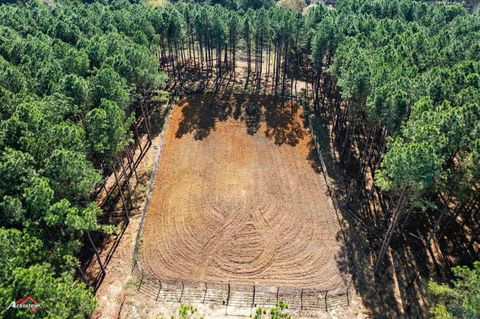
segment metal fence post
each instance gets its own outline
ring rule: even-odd
[[[230,283],[228,283],[227,286],[227,297],[226,306],[228,306],[230,297]]]
[[[325,294],[325,309],[328,313],[328,305],[327,301],[328,289]]]
[[[204,285],[205,283],[205,291],[203,301],[202,303],[205,303],[207,293],[208,287],[207,288],[207,284],[205,281]]]
[[[159,289],[157,295],[156,300],[157,302],[162,288],[161,280],[159,278],[158,282],[159,280]]]
[[[301,305],[300,309],[303,310],[303,289],[301,289],[301,296],[300,294],[301,300]]]
[[[182,289],[181,294],[179,300],[180,304],[184,293],[184,287],[185,289],[184,283],[185,282],[181,281],[182,285]]]
[[[252,304],[252,309],[255,305],[255,284],[253,284],[253,289]]]
[[[143,283],[144,278],[144,274],[142,270],[139,268],[141,275],[141,277],[139,285],[137,289],[138,292],[140,288]]]

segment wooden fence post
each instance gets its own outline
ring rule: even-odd
[[[347,286],[346,294],[347,300],[347,306],[351,305],[349,303],[349,286]]]
[[[137,260],[135,255],[133,259],[134,261],[131,273],[132,274],[134,273],[135,269],[137,266]]]
[[[123,197],[122,185],[120,185],[120,181],[116,172],[116,161],[112,166],[112,167],[115,179],[116,185],[118,189],[120,197],[124,210],[126,221],[129,221],[129,212],[124,196]],[[126,175],[125,178],[126,180]]]
[[[87,278],[84,271],[83,270],[78,264],[77,267],[77,268],[80,273],[83,280],[87,285],[88,286],[89,286]]]
[[[93,249],[96,256],[98,262],[101,268],[101,270],[104,275],[106,274],[106,270],[105,267],[102,262],[100,257],[98,249],[94,243],[93,239],[92,239],[90,231],[87,230],[87,236]]]

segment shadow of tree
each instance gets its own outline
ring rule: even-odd
[[[309,143],[308,148],[309,146],[309,151],[307,157],[307,159],[315,173],[319,174],[322,173],[321,167],[321,163],[314,145],[314,144],[312,139]]]
[[[239,120],[242,114],[242,109],[244,106],[247,100],[247,99],[246,95],[242,94],[237,94],[236,97],[235,109],[233,113],[233,117],[235,120]]]
[[[225,121],[228,117],[228,106],[223,100],[215,98],[216,96],[208,94],[204,96],[196,96],[184,101],[179,105],[182,109],[183,116],[176,134],[176,138],[181,138],[183,135],[193,133],[195,139],[200,140],[204,139],[214,128],[217,121]]]
[[[258,132],[259,129],[261,124],[261,118],[262,112],[261,105],[258,104],[260,103],[248,103],[245,108],[245,122],[247,126],[247,132],[248,134],[253,135]]]
[[[283,103],[274,99],[268,99],[264,105],[266,110],[265,113],[265,121],[267,125],[267,129],[265,133],[267,137],[273,137],[275,141],[275,144],[280,145],[285,143],[294,147],[304,136],[304,130],[302,127],[300,119],[298,118],[300,105],[290,100]]]
[[[265,125],[265,136],[274,140],[275,145],[280,145],[284,144],[295,146],[304,138],[305,132],[302,126],[302,116],[301,107],[293,101],[286,99],[267,95],[261,96],[242,94],[207,93],[203,95],[193,95],[189,98],[181,102],[178,107],[182,108],[182,117],[175,137],[180,138],[187,134],[193,134],[194,138],[198,140],[202,140],[208,136],[211,131],[215,129],[216,123],[225,121],[229,119],[240,120],[245,124],[248,134],[253,135],[259,131],[263,122]]]
[[[337,234],[337,240],[343,243],[337,258],[337,265],[342,272],[352,274],[352,284],[367,309],[371,318],[426,318],[425,307],[426,286],[424,281],[418,279],[422,277],[428,278],[425,267],[428,262],[422,244],[406,244],[408,233],[395,234],[386,259],[379,274],[375,275],[374,269],[377,253],[380,247],[383,234],[378,228],[380,224],[375,222],[375,218],[381,217],[377,211],[370,212],[369,204],[363,197],[358,189],[349,186],[349,170],[342,167],[342,162],[337,161],[333,153],[332,145],[336,145],[328,133],[329,118],[317,117],[314,126],[315,135],[319,138],[321,150],[329,176],[329,184],[338,202],[340,219],[343,226],[342,231]],[[321,167],[313,144],[307,158],[313,166]],[[358,172],[353,171],[350,175],[357,176]],[[352,162],[359,160],[352,156]]]

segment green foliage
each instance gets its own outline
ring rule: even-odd
[[[28,188],[25,188],[23,197],[26,205],[26,209],[30,212],[32,220],[37,220],[44,212],[48,210],[51,203],[54,195],[54,191],[50,187],[48,179],[43,177],[36,177],[32,179],[31,184]]]
[[[97,220],[102,211],[90,200],[91,189],[102,181],[102,171],[123,149],[131,140],[131,124],[138,109],[130,103],[153,89],[161,89],[167,77],[158,70],[157,59],[151,47],[156,30],[150,22],[150,11],[140,6],[132,6],[126,2],[115,7],[107,5],[65,1],[55,2],[55,8],[35,2],[1,5],[0,16],[0,228],[0,297],[2,301],[0,317],[47,317],[47,312],[41,311],[34,314],[20,310],[6,310],[9,302],[32,294],[48,312],[48,318],[86,318],[92,311],[96,303],[90,290],[76,281],[74,269],[79,264],[76,257],[82,246],[82,239],[86,232],[98,230],[112,233],[114,227],[99,224]],[[164,101],[163,94],[158,99]]]
[[[11,274],[18,279],[18,289],[47,286],[60,291],[70,288],[77,297],[59,317],[73,318],[88,314],[93,306],[89,292],[75,282],[69,272],[76,263],[74,256],[80,248],[84,232],[110,228],[97,222],[100,210],[88,200],[92,188],[100,182],[103,171],[131,140],[131,127],[134,116],[143,112],[140,107],[147,96],[162,104],[169,98],[162,89],[167,76],[158,70],[158,59],[167,52],[177,56],[170,64],[184,60],[179,48],[195,46],[209,52],[237,54],[239,49],[247,51],[249,72],[260,51],[272,53],[271,59],[277,61],[273,74],[299,78],[324,93],[338,93],[343,98],[332,112],[342,135],[349,131],[355,138],[372,129],[370,153],[379,158],[375,162],[361,161],[362,170],[375,169],[375,182],[383,191],[395,193],[405,189],[408,203],[430,204],[429,195],[449,193],[460,202],[466,201],[480,176],[480,20],[459,5],[434,5],[408,0],[344,0],[336,2],[335,9],[322,5],[312,5],[303,13],[277,7],[272,0],[213,0],[205,2],[214,6],[180,2],[172,4],[150,2],[145,5],[132,4],[126,1],[86,3],[70,1],[58,1],[54,8],[37,2],[2,5],[0,12],[0,226],[18,230],[20,234],[9,234],[5,237],[29,235],[43,243],[35,249],[50,252],[49,265],[41,264],[41,260],[19,260]],[[17,293],[9,280],[0,287],[0,298],[8,300]],[[286,305],[280,302],[268,315],[272,318],[287,318]],[[33,274],[45,271],[45,283],[35,283]],[[299,9],[304,6],[301,2],[279,4]],[[58,296],[54,290],[51,297],[41,295],[46,303]],[[344,146],[364,147],[347,139]],[[261,309],[257,314],[261,317],[268,314]],[[320,111],[330,106],[318,105]],[[21,282],[20,274],[28,278]]]
[[[25,89],[26,85],[26,81],[25,77],[20,70],[19,70],[13,65],[7,61],[4,60],[3,57],[0,57],[0,86],[14,93],[18,93]]]
[[[279,300],[276,304],[277,305],[268,311],[266,309],[262,308],[257,308],[252,318],[255,319],[288,319],[292,318],[290,314],[288,312],[288,306],[283,300]]]
[[[12,225],[21,224],[23,219],[25,215],[25,210],[22,206],[21,199],[7,195],[3,197],[3,198],[0,204],[1,218],[1,225]]]
[[[187,319],[192,318],[193,314],[197,313],[197,309],[191,306],[189,306],[181,305],[179,309],[179,319]]]
[[[13,309],[5,310],[8,305],[3,305],[1,312],[6,316],[18,316],[22,318],[47,318],[82,319],[92,312],[96,305],[95,300],[91,291],[86,289],[85,284],[76,282],[71,273],[63,273],[57,278],[49,264],[37,264],[27,268],[17,268],[11,279],[10,294],[6,293],[2,293],[6,301],[12,301],[18,298],[23,298],[35,291],[34,298],[39,302],[41,307],[38,311],[33,313],[28,310],[23,310]]]
[[[476,318],[480,317],[480,262],[476,261],[471,269],[466,266],[456,266],[452,270],[456,278],[453,282],[453,286],[431,282],[429,283],[428,288],[432,301],[430,312],[433,318]]]
[[[318,25],[313,41],[312,57],[315,66],[319,67],[324,59],[325,51],[329,45],[329,25],[336,22],[340,40],[328,72],[335,77],[343,98],[349,100],[349,113],[362,118],[362,124],[367,126],[374,125],[384,130],[389,135],[387,150],[375,180],[378,186],[387,191],[397,191],[402,188],[409,188],[411,196],[422,196],[430,191],[452,191],[452,185],[461,183],[455,192],[461,193],[474,183],[470,176],[476,176],[479,167],[470,160],[477,157],[475,146],[479,138],[471,124],[470,117],[476,121],[480,115],[477,108],[461,97],[468,91],[471,98],[477,100],[479,85],[479,59],[480,21],[458,5],[443,5],[429,6],[418,2],[400,1],[354,1],[346,0],[338,4],[334,20],[320,10],[314,10],[308,18]]]
[[[397,140],[391,146],[391,150],[385,156],[382,163],[382,169],[376,177],[377,184],[386,190],[399,189],[403,187],[409,188],[420,191],[423,191],[432,185],[437,176],[436,173],[440,167],[441,162],[435,155],[435,151],[433,146],[426,142],[404,144],[402,140]]]
[[[47,161],[45,167],[45,175],[51,180],[51,184],[57,198],[60,198],[64,197],[78,200],[85,199],[93,188],[100,180],[100,176],[83,154],[73,151],[65,149],[55,149]]]
[[[159,90],[155,92],[156,94],[152,97],[152,101],[158,103],[164,103],[168,102],[170,95],[171,94],[167,91],[163,90]]]
[[[87,113],[85,121],[87,133],[87,137],[91,152],[94,155],[109,161],[115,157],[124,147],[127,144],[129,135],[129,128],[133,120],[131,117],[127,119],[124,111],[114,102],[104,99],[103,98],[98,108],[93,109]]]
[[[116,71],[110,66],[103,66],[93,78],[92,81],[93,100],[96,105],[100,104],[102,99],[106,99],[117,103],[120,107],[124,108],[128,105],[129,101],[129,96],[124,81]]]
[[[57,275],[49,263],[45,262],[49,257],[41,240],[18,230],[0,228],[0,296],[2,297],[0,307],[0,317],[5,318],[63,318],[67,319],[74,318],[84,318],[95,308],[95,301],[91,292],[85,288],[85,284],[76,282],[71,272],[63,272]],[[36,312],[18,309],[6,309],[12,301],[31,295],[40,303],[41,309]]]
[[[0,194],[14,194],[22,191],[33,177],[37,175],[37,173],[34,167],[34,159],[30,154],[10,148],[6,148],[0,156],[0,176],[3,176],[0,180],[2,187],[0,191]]]
[[[73,100],[73,104],[79,107],[78,112],[76,109],[77,114],[82,114],[85,108],[87,108],[90,103],[90,90],[87,80],[75,74],[68,74],[63,80],[61,85],[61,89],[65,96],[69,97]]]
[[[246,10],[250,8],[252,9],[269,8],[273,6],[274,4],[275,3],[271,0],[241,0],[239,5],[242,9]]]
[[[202,319],[203,317],[204,316],[199,317],[194,315],[197,313],[197,309],[195,307],[188,305],[180,305],[179,309],[178,310],[178,316],[171,316],[171,319],[189,319],[198,318]],[[163,318],[165,317],[161,316],[156,319],[165,319]]]
[[[42,241],[35,237],[34,237],[27,233],[23,233],[16,229],[8,229],[0,228],[0,260],[2,267],[0,267],[0,272],[1,284],[10,281],[14,273],[15,269],[26,266],[30,266],[46,257],[44,254]]]

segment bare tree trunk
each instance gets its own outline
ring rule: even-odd
[[[377,259],[375,267],[375,273],[378,273],[381,264],[384,258],[388,248],[393,234],[396,228],[400,214],[404,204],[405,198],[406,188],[401,189],[401,194],[398,200],[397,205],[393,214],[392,220],[383,240],[381,248],[379,253]]]
[[[117,176],[115,165],[113,165],[113,171],[117,187],[118,187],[119,193],[124,209],[125,216],[127,221],[129,221],[129,214],[127,205],[125,199],[123,195],[122,187],[118,178],[118,174]]]
[[[102,262],[97,248],[95,244],[94,243],[93,239],[92,239],[90,231],[87,231],[87,236],[93,249],[96,256],[98,262],[100,266],[103,273],[104,274],[106,274],[106,270]]]
[[[132,195],[131,196],[130,185],[130,179],[133,172],[131,169],[130,172],[127,176],[127,171],[124,164],[123,163],[123,158],[119,158],[121,159],[119,160],[125,179],[126,187],[128,195],[128,199],[130,206],[130,210],[134,209],[133,208]]]
[[[282,88],[282,96],[284,96],[286,92],[286,83],[287,73],[288,55],[288,48],[289,48],[288,44],[285,44],[285,51],[283,67]]]
[[[266,87],[268,91],[268,86],[270,74],[271,55],[271,45],[270,41],[268,41],[267,58],[267,66],[266,83]]]
[[[441,213],[434,226],[432,230],[429,234],[426,240],[426,251],[429,251],[430,247],[430,244],[431,240],[436,234],[439,231],[441,222],[442,222],[444,216],[448,209],[448,204],[451,199],[452,196],[450,194],[449,196],[444,204],[444,206]]]

